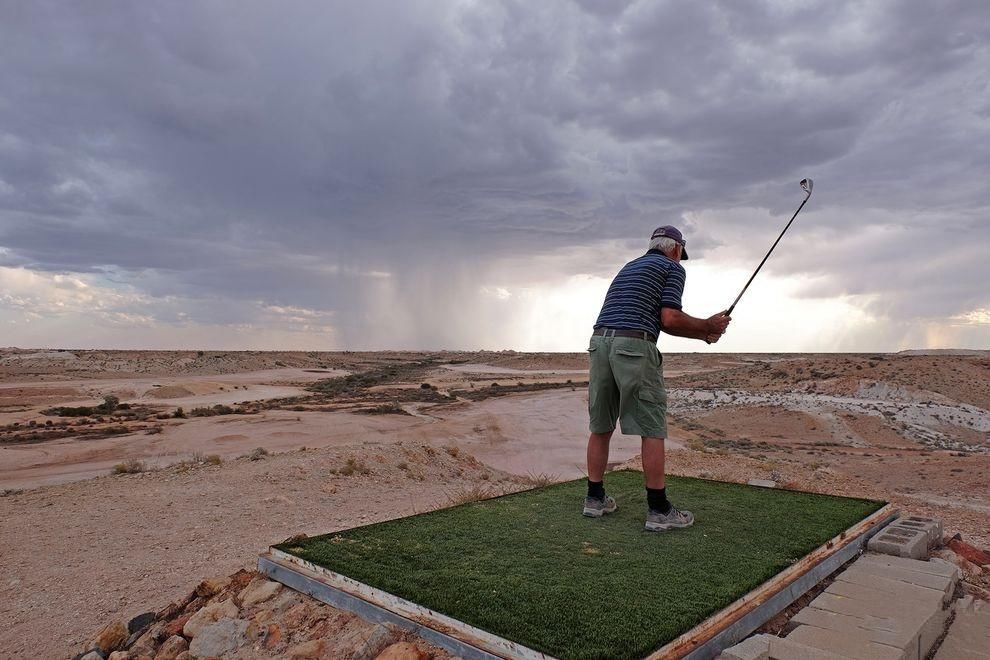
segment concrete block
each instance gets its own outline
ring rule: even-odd
[[[918,572],[894,566],[885,566],[880,563],[863,563],[857,562],[848,570],[867,573],[886,578],[939,591],[945,594],[951,594],[958,582],[958,571],[955,575],[949,576]]]
[[[772,635],[760,634],[748,638],[736,645],[725,650],[718,656],[718,660],[769,660],[769,646]]]
[[[916,559],[928,559],[928,538],[925,532],[892,526],[888,526],[868,541],[867,547],[870,551],[891,555]]]
[[[770,660],[849,660],[840,655],[816,648],[803,645],[785,638],[775,638],[771,639],[770,643],[769,656]]]
[[[926,658],[933,648],[935,644],[945,631],[946,625],[952,612],[951,609],[940,609],[932,614],[922,627],[919,633],[919,654],[921,658]]]
[[[858,660],[906,660],[910,653],[903,649],[874,642],[865,634],[857,631],[849,630],[839,632],[808,626],[800,626],[788,635],[786,639],[808,647],[817,648],[841,656]]]
[[[949,636],[943,641],[934,657],[934,660],[990,660],[990,651],[983,649],[976,649],[965,646],[963,642],[951,636],[951,632]]]
[[[870,554],[865,554],[856,561],[854,565],[875,565],[898,568],[915,572],[959,578],[959,569],[952,564],[943,560],[935,558],[926,561],[922,561],[886,555]]]
[[[897,630],[912,626],[919,630],[933,612],[933,608],[916,605],[910,602],[900,603],[885,602],[877,600],[865,601],[825,592],[817,597],[810,605],[819,609],[860,618],[872,617],[875,625],[890,630]]]
[[[847,630],[860,630],[867,634],[871,641],[905,649],[918,648],[919,631],[917,626],[898,619],[882,619],[871,616],[857,616],[823,610],[809,606],[798,612],[789,622],[793,625],[808,625],[840,632]]]
[[[829,588],[834,593],[856,597],[857,590],[863,590],[872,595],[894,600],[903,599],[928,604],[937,607],[949,604],[943,591],[877,575],[854,566],[838,575],[833,583]]]
[[[747,483],[752,486],[764,487],[769,488],[776,488],[776,482],[771,480],[759,479],[750,479]]]
[[[990,659],[990,604],[980,601],[975,601],[970,595],[956,602],[955,609],[956,617],[936,655],[934,660],[957,660],[963,658],[975,660],[983,660]]]
[[[888,528],[896,528],[909,529],[925,533],[928,538],[928,544],[929,550],[937,548],[942,545],[943,527],[941,520],[930,518],[915,516],[909,516],[904,518],[900,518],[894,521]]]
[[[861,567],[856,565],[836,577],[837,582],[849,582],[865,586],[890,596],[922,601],[935,600],[947,606],[951,601],[955,583],[949,578],[924,574],[905,573],[901,570],[874,566]],[[920,581],[924,584],[915,584]]]

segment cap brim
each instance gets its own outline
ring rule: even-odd
[[[688,260],[689,258],[687,251],[686,253],[686,249],[683,245],[682,248],[681,260]]]

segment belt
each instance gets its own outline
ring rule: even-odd
[[[617,337],[628,337],[642,339],[653,343],[657,343],[657,336],[647,331],[639,330],[613,329],[611,328],[596,328],[593,332],[594,336]]]

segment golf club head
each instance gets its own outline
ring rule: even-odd
[[[805,178],[800,181],[801,188],[805,191],[808,196],[812,193],[813,185],[813,180],[810,178]]]

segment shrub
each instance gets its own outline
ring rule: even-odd
[[[350,476],[354,474],[369,474],[371,471],[364,463],[352,457],[347,459],[345,466],[336,471],[337,473],[346,476]]]
[[[114,412],[120,404],[119,398],[113,395],[106,395],[104,398],[104,403],[98,406],[99,411],[108,414]]]
[[[256,447],[247,457],[252,461],[257,461],[269,456],[269,452],[265,448],[261,447]]]
[[[528,485],[537,488],[542,488],[557,482],[559,479],[554,473],[532,473],[532,472],[517,478],[517,481],[522,484]]]
[[[112,472],[114,474],[132,474],[144,472],[148,469],[144,462],[136,459],[129,459],[129,460],[115,465]]]
[[[72,417],[87,417],[94,414],[94,408],[85,406],[83,407],[54,407],[43,411],[43,414],[51,416]]]
[[[178,407],[173,414],[173,417],[182,419],[186,418],[186,415],[182,407]]]
[[[393,414],[398,415],[411,415],[410,413],[402,408],[398,404],[392,403],[387,404],[382,404],[368,408],[364,408],[357,411],[362,414],[375,415]]]
[[[222,464],[222,458],[216,454],[206,455],[204,461],[206,464],[218,466]]]
[[[459,490],[447,493],[447,496],[449,505],[454,506],[492,498],[500,494],[497,490],[486,484],[476,484],[476,485],[465,487]]]
[[[217,404],[208,408],[203,407],[199,408],[193,408],[188,414],[189,417],[207,417],[212,416],[233,414],[237,411],[230,407],[222,404]]]

